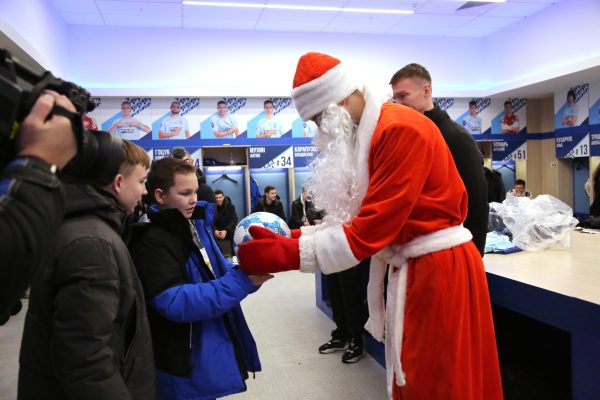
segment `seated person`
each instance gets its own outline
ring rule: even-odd
[[[222,254],[226,257],[231,257],[233,254],[232,242],[234,233],[238,220],[235,208],[229,197],[224,195],[223,191],[219,190],[215,190],[216,215],[213,224],[213,233],[217,244]]]
[[[274,214],[278,216],[286,222],[286,218],[282,202],[281,203],[280,198],[277,193],[277,189],[273,186],[267,185],[264,190],[264,195],[260,199],[254,206],[251,213],[260,212],[269,212]]]
[[[157,399],[211,399],[245,391],[248,372],[260,371],[261,367],[255,342],[247,325],[239,303],[273,275],[247,275],[223,257],[212,237],[212,221],[214,214],[214,203],[196,202],[197,181],[194,166],[184,161],[168,157],[153,162],[148,178],[148,187],[155,203],[149,215],[150,223],[138,225],[133,233],[131,252],[144,290],[155,355]]]
[[[292,204],[292,211],[289,226],[292,229],[297,229],[303,226],[317,225],[321,223],[323,218],[323,213],[315,208],[311,198],[308,194],[305,187],[303,185],[301,194]]]
[[[531,193],[525,189],[526,185],[524,180],[518,178],[515,182],[514,188],[509,191],[506,193],[506,197],[531,197]]]

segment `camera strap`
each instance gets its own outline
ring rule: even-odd
[[[83,132],[83,121],[80,113],[72,112],[61,106],[55,105],[52,110],[48,117],[49,120],[54,115],[58,115],[63,116],[70,120],[76,138],[79,143],[81,140],[81,136]]]

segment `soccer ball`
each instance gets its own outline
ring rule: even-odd
[[[253,239],[248,230],[251,226],[255,225],[262,226],[280,235],[290,237],[291,233],[289,228],[286,222],[275,214],[267,212],[256,212],[246,217],[239,222],[234,232],[233,240],[235,253],[237,254],[238,248],[240,244]]]

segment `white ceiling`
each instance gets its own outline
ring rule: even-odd
[[[136,27],[173,27],[187,29],[213,29],[271,31],[362,33],[371,34],[387,34],[468,37],[481,37],[489,35],[551,6],[561,0],[509,0],[505,3],[485,4],[457,11],[467,0],[227,0],[227,2],[273,4],[325,6],[359,8],[403,9],[416,11],[414,15],[349,13],[322,11],[298,11],[271,9],[232,8],[183,5],[181,0],[49,0],[66,24],[83,25]]]

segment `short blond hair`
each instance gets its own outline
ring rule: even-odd
[[[150,159],[148,155],[144,149],[128,140],[123,140],[122,153],[122,161],[119,173],[124,174],[124,175],[130,173],[133,168],[137,165],[139,165],[147,169],[150,167]]]

